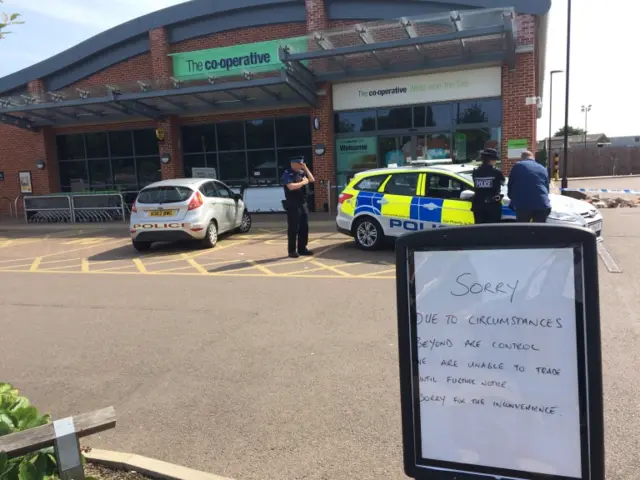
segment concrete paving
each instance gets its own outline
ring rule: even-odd
[[[213,250],[204,252],[185,246],[159,248],[144,257],[132,252],[123,234],[87,232],[65,229],[32,234],[0,229],[1,333],[0,380],[13,382],[34,404],[58,418],[114,404],[118,415],[117,429],[86,439],[94,447],[136,453],[241,480],[266,479],[405,479],[402,471],[393,252],[364,253],[354,249],[348,239],[318,229],[313,232],[320,265],[273,265],[283,262],[283,234],[270,226],[246,238],[227,237]],[[605,245],[623,273],[611,273],[600,264],[608,479],[637,480],[640,467],[640,420],[637,397],[640,387],[640,255],[640,210],[605,210]],[[251,259],[271,273],[252,267],[240,271],[239,263]],[[109,274],[98,271],[111,266],[122,267]],[[219,272],[213,262],[232,266]],[[206,269],[201,272],[189,259]],[[306,268],[315,272],[296,273]]]

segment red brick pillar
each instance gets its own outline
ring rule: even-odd
[[[318,96],[318,107],[312,110],[312,125],[316,117],[319,121],[319,127],[317,130],[312,126],[312,141],[315,149],[315,145],[324,145],[325,151],[324,155],[317,155],[313,152],[314,158],[313,165],[314,175],[316,179],[315,194],[316,211],[324,211],[329,199],[327,187],[327,182],[331,182],[331,185],[335,186],[336,182],[334,147],[334,129],[332,99],[332,90],[330,84],[323,84],[317,88],[324,91],[324,95]],[[331,195],[336,194],[334,188]]]
[[[26,132],[23,130],[16,132],[15,138],[19,136],[24,136],[25,148],[22,152],[21,157],[24,158],[25,163],[21,166],[20,171],[31,171],[32,177],[33,195],[41,195],[59,192],[60,188],[59,169],[57,158],[57,152],[55,135],[51,126],[41,128],[40,132]],[[38,79],[28,83],[27,89],[29,94],[40,98],[44,98],[46,91],[45,85],[43,81]],[[45,165],[44,169],[38,169],[36,165],[42,159]],[[15,181],[19,181],[17,172],[15,176]]]
[[[312,110],[312,125],[315,118],[319,119],[319,127],[316,131],[312,126],[312,137],[313,145],[324,145],[325,153],[320,156],[314,153],[314,175],[316,179],[315,194],[316,211],[324,211],[327,207],[328,202],[327,181],[335,186],[336,180],[334,149],[334,130],[333,121],[332,88],[330,83],[316,86],[325,93],[318,97],[318,106]],[[326,30],[328,26],[328,19],[324,0],[305,0],[307,15],[307,29],[309,33]],[[311,66],[314,69],[322,69],[321,61],[315,61]],[[310,40],[309,50],[317,50],[315,41]]]
[[[184,176],[183,162],[181,149],[180,132],[180,124],[178,116],[170,116],[157,124],[157,128],[163,132],[164,140],[159,142],[159,148],[161,156],[168,154],[170,157],[170,163],[161,165],[161,171],[162,179],[180,178]],[[152,73],[158,84],[156,88],[167,89],[172,88],[172,84],[170,79],[173,75],[173,67],[171,59],[169,56],[170,48],[166,29],[163,27],[150,30],[149,35],[151,50]]]
[[[503,170],[507,174],[519,158],[508,158],[508,140],[527,139],[527,148],[535,154],[537,134],[537,105],[526,105],[526,98],[539,96],[537,77],[537,65],[535,53],[535,42],[536,18],[531,15],[517,15],[515,20],[517,36],[516,41],[516,69],[510,70],[507,66],[503,66],[502,77],[502,89],[503,109],[502,146]]]
[[[168,116],[163,121],[158,123],[158,127],[162,132],[164,136],[164,140],[159,143],[160,151],[161,156],[168,154],[170,156],[170,160],[168,164],[161,163],[161,173],[162,179],[180,178],[184,177],[184,171],[180,143],[181,134],[179,120],[176,116]]]

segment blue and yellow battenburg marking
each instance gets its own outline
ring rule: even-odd
[[[386,194],[379,192],[369,192],[359,191],[348,188],[344,191],[354,196],[342,204],[342,212],[347,215],[355,216],[366,214],[385,217],[389,217],[388,226],[392,228],[402,228],[409,231],[416,231],[428,228],[435,228],[441,225],[470,225],[475,223],[473,213],[471,209],[471,202],[454,199],[443,199],[420,196],[411,197],[407,196]],[[422,174],[419,178],[417,186],[417,195],[425,195],[426,175]],[[503,218],[515,218],[515,213],[503,204],[502,211]],[[390,175],[380,188],[382,191],[391,177]]]

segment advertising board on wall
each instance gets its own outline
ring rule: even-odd
[[[335,111],[361,109],[438,102],[476,98],[497,97],[501,95],[501,67],[489,67],[479,69],[437,73],[405,77],[343,83],[333,85],[333,106]]]
[[[308,48],[308,40],[306,36],[286,39],[261,42],[172,54],[174,77],[181,80],[188,80],[205,79],[209,77],[219,77],[240,75],[245,71],[256,73],[273,71],[283,68],[279,58],[279,46],[287,46],[291,52],[305,52]]]

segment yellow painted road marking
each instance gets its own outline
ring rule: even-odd
[[[353,280],[353,279],[390,280],[395,277],[391,277],[369,276],[369,277],[349,275],[348,277],[335,275],[301,275],[276,275],[280,278],[284,278],[335,279],[339,278]],[[267,277],[263,274],[245,274],[223,273],[209,273],[210,276],[225,277],[242,277],[263,278]],[[73,274],[79,274],[86,275],[88,274],[80,271],[64,271],[42,270],[38,270],[32,273],[43,274],[56,274],[60,275]],[[140,272],[105,272],[92,270],[88,275],[97,275],[101,274],[110,275],[140,275]],[[176,272],[174,273],[167,273],[162,275],[183,276],[202,276],[202,274],[193,272]],[[28,270],[10,270],[0,270],[0,273],[28,273]],[[154,272],[146,272],[150,275],[157,275],[160,273]]]
[[[91,238],[85,238],[73,240],[61,243],[63,244],[61,245],[95,245],[108,241],[108,238],[93,237]]]
[[[394,269],[390,269],[381,271],[371,272],[365,274],[359,275],[362,277],[368,277],[385,274],[386,273],[395,273],[396,271],[395,267]]]
[[[253,260],[248,260],[248,264],[249,263],[254,266],[254,267],[268,276],[275,276],[274,272],[271,271]]]
[[[36,272],[42,260],[42,257],[37,257],[33,262],[29,270],[31,272]]]
[[[205,275],[209,273],[206,269],[186,254],[183,254],[183,259],[184,259],[201,274]]]
[[[137,268],[140,273],[148,273],[146,268],[142,261],[139,259],[133,259],[133,262]]]
[[[315,265],[326,269],[343,276],[353,276],[350,274],[342,271],[337,269],[337,268],[327,265],[324,264],[316,260],[311,260],[310,263]]]
[[[90,265],[88,259],[84,258],[86,259],[82,259],[81,264],[81,271],[84,272],[89,272],[90,270]]]

